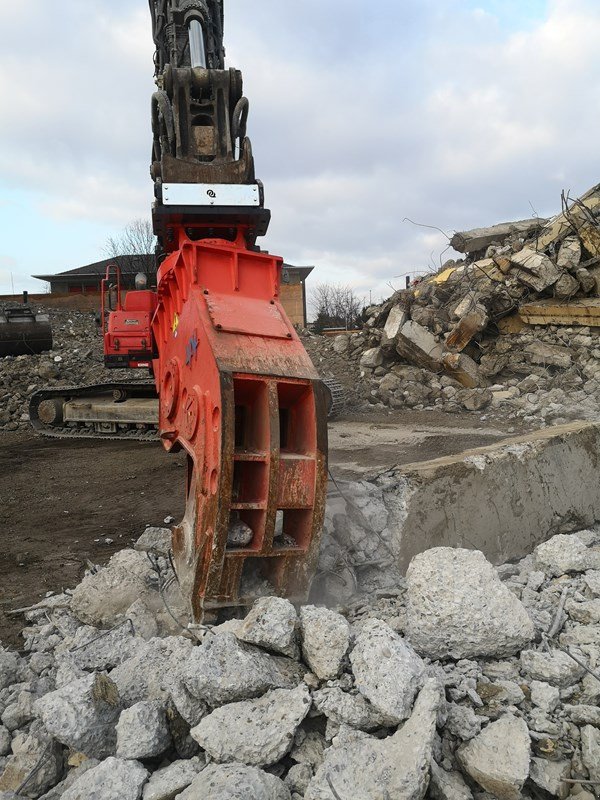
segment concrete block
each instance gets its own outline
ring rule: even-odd
[[[510,256],[512,267],[511,274],[514,274],[521,283],[537,292],[541,292],[555,284],[565,272],[555,264],[545,255],[529,248],[524,248],[517,253]]]
[[[394,341],[405,323],[408,321],[408,316],[405,310],[400,306],[396,306],[391,309],[384,329],[385,338],[390,341]]]
[[[395,566],[405,571],[414,556],[430,548],[445,546],[480,550],[495,565],[530,554],[537,545],[557,534],[582,530],[600,519],[600,426],[583,422],[576,422],[542,430],[524,437],[508,439],[494,445],[430,461],[393,468],[384,473],[347,486],[344,493],[348,500],[364,494],[369,497],[369,508],[387,520],[382,536],[395,559]]]
[[[568,270],[575,269],[579,264],[581,260],[582,252],[581,242],[577,236],[570,236],[564,240],[560,248],[557,259],[557,265],[562,268]]]
[[[397,336],[396,349],[399,355],[409,362],[422,368],[437,372],[441,371],[440,362],[443,355],[443,348],[432,333],[426,328],[411,320],[405,323]]]

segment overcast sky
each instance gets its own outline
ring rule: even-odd
[[[405,218],[451,231],[559,211],[562,188],[579,194],[600,180],[598,133],[600,126],[600,2],[594,0],[242,0],[225,0],[227,63],[243,70],[251,111],[249,126],[259,176],[274,218],[263,245],[292,263],[316,265],[313,281],[350,284],[364,297],[381,298],[403,283],[401,275],[436,264],[448,242],[442,234],[406,223]],[[0,127],[0,292],[44,289],[30,274],[62,271],[104,258],[103,243],[134,218],[149,215],[153,187],[148,174],[151,138],[149,110],[153,68],[149,12],[145,0],[0,0],[0,105],[3,123]]]

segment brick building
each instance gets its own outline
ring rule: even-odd
[[[121,270],[123,289],[134,289],[134,280],[137,273],[142,272],[150,276],[155,275],[155,259],[153,255],[129,255],[108,259],[53,275],[36,275],[31,277],[50,283],[50,295],[91,295],[98,294],[108,266],[116,263]],[[300,267],[284,263],[281,286],[281,301],[293,325],[307,326],[307,309],[306,280],[315,267]],[[150,284],[154,282],[151,277]]]

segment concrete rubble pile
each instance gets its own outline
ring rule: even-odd
[[[136,371],[119,370],[107,372],[103,363],[102,340],[95,322],[93,313],[59,309],[45,309],[50,316],[53,332],[53,350],[39,354],[0,358],[0,431],[13,431],[29,429],[28,414],[28,401],[33,392],[44,387],[73,386],[107,382],[111,380],[131,380]]]
[[[531,220],[456,234],[450,244],[466,257],[446,262],[438,273],[394,295],[388,301],[368,309],[363,331],[331,340],[313,337],[311,347],[318,367],[325,371],[330,363],[333,373],[343,372],[336,360],[344,359],[360,386],[363,402],[394,408],[439,409],[454,412],[483,410],[537,423],[600,418],[600,184],[551,220]]]
[[[520,562],[495,568],[476,550],[438,548],[416,555],[394,591],[352,598],[336,611],[312,605],[297,609],[285,599],[266,596],[257,601],[244,620],[230,620],[217,626],[190,626],[166,555],[170,532],[151,528],[133,550],[120,551],[105,568],[90,571],[74,591],[52,596],[26,612],[23,654],[0,650],[0,800],[35,798],[73,800],[373,800],[377,798],[445,800],[592,797],[600,786],[600,528],[550,538]]]

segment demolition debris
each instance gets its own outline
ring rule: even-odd
[[[596,186],[575,203],[563,198],[564,211],[552,220],[528,220],[455,234],[450,244],[467,258],[446,262],[439,272],[394,295],[382,304],[368,309],[364,330],[334,338],[312,337],[309,346],[318,369],[341,380],[345,372],[359,402],[395,409],[442,410],[456,413],[471,411],[538,424],[565,422],[574,419],[600,420],[600,228],[597,216],[600,210],[600,186]]]
[[[27,620],[22,655],[0,649],[0,798],[138,800],[274,800],[352,800],[377,797],[420,798],[566,798],[574,785],[583,799],[600,781],[600,526],[571,535],[556,535],[517,563],[494,568],[479,551],[440,547],[417,555],[393,591],[352,598],[336,611],[312,605],[298,609],[282,598],[261,597],[246,618],[217,625],[191,625],[166,553],[171,532],[152,528],[133,549],[119,552],[104,569],[94,567],[74,591],[52,596],[24,612]]]

